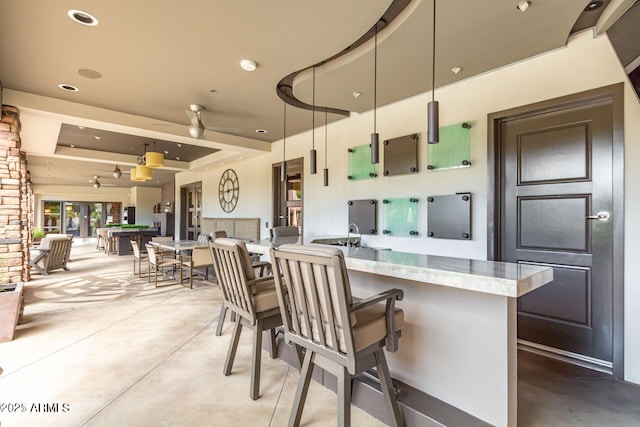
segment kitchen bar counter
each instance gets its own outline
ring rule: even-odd
[[[342,250],[345,256],[345,263],[348,269],[352,270],[433,284],[510,297],[518,297],[553,280],[551,268],[530,265],[458,258],[380,250],[363,247],[332,246]],[[247,243],[247,250],[268,255],[269,248],[288,243],[300,243],[298,238],[279,238]],[[304,244],[311,244],[312,239],[306,239]]]
[[[344,252],[353,294],[360,297],[365,297],[390,288],[403,289],[404,299],[396,304],[405,311],[405,324],[397,353],[387,354],[392,376],[424,393],[422,402],[434,398],[489,424],[499,426],[515,426],[517,422],[517,298],[553,280],[552,268],[528,265],[416,254],[366,248],[334,246]],[[248,250],[268,255],[270,248],[286,243],[310,243],[312,239],[281,238],[247,243]],[[407,425],[429,425],[415,422],[415,419]]]

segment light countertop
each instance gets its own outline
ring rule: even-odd
[[[351,270],[410,280],[509,297],[519,297],[553,280],[553,269],[548,267],[492,261],[447,257],[364,248],[333,246],[343,251],[347,268]],[[279,238],[247,243],[247,250],[268,255],[269,249],[287,243],[297,243],[312,244],[306,241],[315,239]]]

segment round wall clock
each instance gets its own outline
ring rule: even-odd
[[[221,176],[219,184],[219,200],[221,208],[227,213],[232,212],[235,208],[238,200],[239,192],[239,183],[237,175],[233,169],[226,169]]]

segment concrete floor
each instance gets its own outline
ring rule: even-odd
[[[0,377],[0,426],[286,426],[298,377],[297,371],[279,360],[272,360],[263,352],[260,399],[252,401],[249,396],[251,333],[243,333],[232,375],[226,377],[221,374],[232,328],[227,323],[221,337],[214,336],[222,294],[214,283],[196,280],[193,289],[172,285],[156,288],[131,274],[132,257],[107,256],[95,250],[95,243],[74,242],[70,272],[59,271],[46,276],[35,275],[25,288],[26,309],[14,341],[0,345],[0,365],[5,371]],[[534,355],[519,354],[519,426],[640,426],[640,387],[615,381],[609,377]],[[305,426],[336,425],[336,395],[313,381],[302,420]],[[379,426],[384,424],[357,408],[352,407],[353,426]]]

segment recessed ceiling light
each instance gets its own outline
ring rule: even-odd
[[[69,10],[67,13],[70,18],[76,22],[83,25],[92,26],[98,26],[98,21],[95,17],[88,13],[83,11],[77,10]]]
[[[178,143],[177,146],[177,147],[181,148],[179,147],[182,147],[182,144]]]
[[[586,12],[593,11],[598,9],[603,5],[603,1],[599,0],[594,0],[596,1],[591,1],[586,7],[584,10]]]
[[[180,158],[181,157],[176,157],[176,161],[177,159],[179,162]]]
[[[76,87],[68,84],[59,84],[58,87],[66,91],[76,92],[80,90]]]
[[[91,79],[98,79],[102,77],[101,73],[95,70],[83,68],[84,69],[78,69],[77,72],[80,76]]]
[[[522,12],[524,12],[528,9],[531,4],[531,1],[527,0],[528,1],[522,1],[516,5],[516,8]]]
[[[82,130],[86,127],[78,125],[77,127],[81,130]]]
[[[253,71],[257,68],[257,64],[253,60],[245,59],[240,62],[240,64],[241,68],[246,71]]]
[[[77,146],[74,144],[70,144],[70,148],[74,148]]]
[[[46,163],[51,165],[55,164],[55,161],[49,160],[47,161],[46,162]]]
[[[164,154],[166,155],[170,153],[169,152],[168,150],[164,150]]]
[[[256,129],[256,133],[265,134],[268,132],[266,129]]]
[[[451,68],[451,71],[455,74],[457,75],[462,69],[462,68],[458,66],[455,66]]]
[[[356,99],[357,98],[361,95],[361,92],[355,91],[354,90],[353,95]]]
[[[98,135],[94,136],[94,137],[96,140],[100,140],[101,138],[101,136],[96,136]]]

